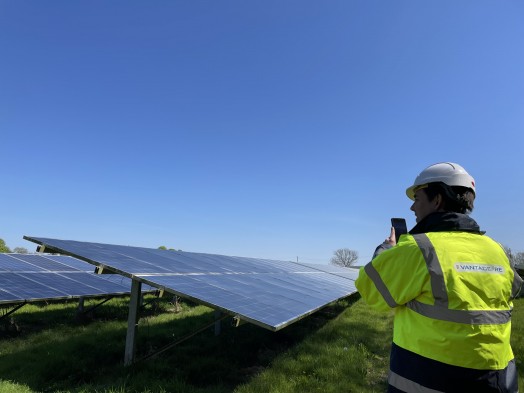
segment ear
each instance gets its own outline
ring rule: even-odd
[[[441,194],[437,194],[433,201],[436,209],[438,210],[439,209],[443,207],[443,198]]]

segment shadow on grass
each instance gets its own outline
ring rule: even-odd
[[[129,295],[120,295],[103,298],[94,298],[86,299],[82,311],[79,310],[79,299],[48,301],[28,303],[4,318],[4,315],[14,309],[18,305],[3,305],[0,310],[0,339],[22,337],[47,329],[63,326],[77,326],[86,325],[94,321],[111,321],[118,320],[127,321],[129,308]],[[141,315],[146,316],[156,315],[172,308],[172,303],[168,300],[159,298],[154,295],[146,295],[145,303],[141,310]]]
[[[323,326],[347,307],[348,302],[338,302],[277,332],[272,332],[248,323],[236,328],[226,322],[222,323],[222,330],[220,336],[214,336],[212,328],[182,343],[153,359],[136,363],[132,368],[134,375],[141,375],[144,371],[161,379],[168,380],[175,374],[177,378],[196,388],[230,391],[236,386],[247,382],[255,375],[270,365],[275,357],[290,349]],[[145,355],[148,348],[155,350],[154,343],[165,342],[173,328],[173,324],[164,324],[160,326],[155,326],[155,331],[148,336],[141,335],[137,358]],[[213,321],[213,312],[198,322],[208,323]],[[189,326],[182,328],[186,332],[191,330]],[[180,338],[175,334],[174,339]]]
[[[165,392],[229,392],[239,384],[246,383],[253,376],[268,366],[276,356],[286,351],[323,326],[349,305],[347,301],[336,303],[278,332],[273,332],[248,324],[235,328],[227,323],[222,322],[222,333],[215,337],[213,327],[207,329],[152,359],[137,362],[132,366],[124,368],[123,363],[128,310],[126,300],[118,299],[115,303],[102,306],[88,319],[79,321],[74,318],[76,303],[67,308],[48,310],[44,308],[17,317],[21,328],[19,338],[3,339],[4,348],[0,353],[0,374],[3,380],[10,380],[29,387],[37,392],[77,392],[86,391],[151,392],[154,386]],[[173,304],[167,303],[151,306],[142,311],[139,327],[136,358],[140,359],[169,343],[177,340],[214,321],[214,312],[206,307],[185,306],[181,313],[166,313]]]
[[[65,326],[77,326],[86,325],[95,321],[113,321],[118,320],[127,321],[129,309],[129,295],[124,295],[101,298],[91,298],[85,300],[82,311],[79,310],[79,299],[48,301],[43,301],[28,303],[19,308],[17,304],[0,306],[0,339],[26,336],[47,329]],[[147,317],[174,310],[173,302],[165,298],[159,298],[153,295],[147,295],[140,312],[142,317]]]

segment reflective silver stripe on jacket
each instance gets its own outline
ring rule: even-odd
[[[448,295],[440,262],[436,252],[429,238],[424,234],[415,234],[413,237],[420,249],[425,260],[430,276],[432,292],[435,300],[435,306],[438,306],[448,308]]]
[[[474,325],[504,324],[509,322],[511,318],[511,310],[492,311],[492,310],[471,311],[465,310],[457,310],[439,307],[422,303],[415,300],[412,300],[406,304],[407,307],[416,312],[424,316],[434,319],[458,323]]]
[[[393,386],[398,389],[404,392],[413,393],[443,393],[441,391],[425,387],[415,382],[408,379],[397,374],[392,371],[389,372],[388,381],[389,385]]]
[[[494,324],[504,324],[509,322],[511,317],[511,310],[459,310],[449,309],[448,296],[442,269],[435,250],[430,240],[426,234],[418,234],[412,235],[420,249],[424,258],[429,272],[433,296],[435,300],[435,304],[431,305],[412,300],[405,305],[412,310],[424,316],[434,319],[452,322],[475,325]]]
[[[364,269],[369,278],[373,281],[377,289],[388,305],[392,308],[399,306],[393,298],[390,292],[377,271],[372,265],[371,262],[366,265]]]

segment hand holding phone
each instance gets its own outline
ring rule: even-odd
[[[402,234],[406,234],[407,232],[407,227],[406,222],[404,218],[391,218],[391,224],[394,229],[395,233],[395,240],[397,244],[399,239],[399,238]]]

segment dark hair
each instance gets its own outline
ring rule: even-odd
[[[433,183],[429,183],[426,188],[421,189],[426,193],[429,200],[432,201],[439,193],[443,199],[443,207],[445,211],[467,214],[471,213],[474,207],[475,192],[471,188],[459,186],[449,186],[441,182],[437,182]]]

